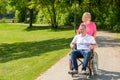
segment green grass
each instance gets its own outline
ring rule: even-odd
[[[34,80],[41,74],[49,68],[64,56],[70,51],[69,44],[71,41],[74,35],[74,31],[72,30],[60,30],[54,31],[50,29],[51,28],[45,26],[35,27],[35,26],[32,28],[31,29],[27,28],[29,26],[10,24],[0,24],[0,80]]]
[[[12,20],[14,19],[8,19],[2,18],[4,19],[0,19],[0,23],[12,23]]]
[[[117,33],[117,37],[120,42],[120,33]]]

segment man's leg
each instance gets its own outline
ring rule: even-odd
[[[82,50],[73,50],[71,53],[71,59],[73,66],[74,69],[77,70],[78,70],[78,67],[77,58],[82,56],[81,51]]]
[[[88,50],[83,50],[82,52],[84,59],[82,67],[82,71],[83,69],[85,71],[88,64],[88,62],[90,58],[90,51]]]

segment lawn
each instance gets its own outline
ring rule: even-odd
[[[13,19],[9,19],[3,18],[4,19],[0,19],[0,23],[12,23]]]
[[[34,26],[34,27],[30,29],[26,28],[29,27],[24,25],[8,24],[0,24],[0,80],[34,80],[41,74],[49,68],[59,60],[63,57],[70,51],[69,44],[71,41],[74,35],[74,31],[69,29],[70,30],[64,29],[66,30],[62,29],[56,31],[52,30],[47,26]]]
[[[120,42],[120,33],[117,33],[117,37]]]

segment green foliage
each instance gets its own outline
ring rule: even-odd
[[[120,15],[119,13],[120,11],[118,11],[116,4],[115,6],[115,1],[112,5],[110,5],[109,9],[109,13],[107,18],[106,19],[104,24],[106,25],[106,29],[114,31],[118,31],[116,32],[120,31],[119,23],[120,19],[119,21]]]
[[[11,11],[11,9],[15,9],[19,10],[20,14],[16,13],[18,17],[18,21],[22,22],[26,22],[26,18],[25,20],[26,15],[29,15],[29,9],[33,9],[33,22],[44,24],[50,24],[54,27],[60,25],[73,25],[74,23],[74,13],[75,7],[74,0],[19,0],[8,0],[8,3],[12,5],[13,7],[14,8],[10,8],[9,5],[7,11]],[[90,12],[92,16],[92,21],[95,21],[98,29],[104,29],[118,31],[119,29],[115,26],[117,25],[118,27],[120,20],[120,1],[118,0],[76,0],[76,24],[77,26],[82,22],[81,19],[83,13],[86,12]],[[0,5],[2,5],[3,1]],[[4,0],[0,0],[2,1]]]
[[[6,11],[7,1],[5,0],[0,0],[0,14],[2,14],[6,13]]]
[[[17,22],[25,22],[26,18],[26,8],[23,9],[22,9],[19,11],[17,10],[15,15],[17,20]]]
[[[115,32],[119,32],[120,34],[120,23],[119,23],[114,26],[113,27],[113,31]]]
[[[17,10],[21,10],[23,8],[27,7],[28,5],[29,0],[9,0],[9,4],[16,7]]]
[[[48,13],[45,12],[47,12],[46,9],[41,9],[38,13],[36,17],[36,23],[45,24],[49,24],[50,22],[50,15],[49,17]]]
[[[65,24],[68,25],[73,25],[72,21],[73,23],[74,21],[74,12],[71,11],[66,17],[65,20],[66,18],[65,22],[66,20]]]

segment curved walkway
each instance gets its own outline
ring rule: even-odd
[[[91,80],[120,80],[120,42],[117,41],[115,37],[115,35],[116,34],[105,31],[98,31],[96,41],[97,39],[97,42],[99,46],[99,47],[94,50],[98,53],[99,63],[99,75],[92,78]],[[35,80],[80,80],[80,78],[79,77],[75,78],[75,79],[70,76],[67,72],[68,72],[69,68],[68,60],[69,56],[68,55],[66,56],[59,61],[44,73]]]

